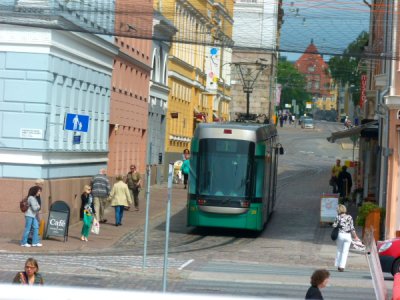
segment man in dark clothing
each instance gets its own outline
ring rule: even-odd
[[[343,166],[342,169],[343,170],[339,173],[338,180],[338,188],[340,195],[340,197],[346,200],[351,191],[352,185],[352,181],[351,174],[347,172],[347,166]]]

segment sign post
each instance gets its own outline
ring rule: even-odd
[[[64,243],[68,238],[68,233],[70,214],[70,209],[67,203],[63,201],[56,201],[51,205],[49,213],[46,231],[44,238],[46,239],[50,236],[59,236],[64,237]]]

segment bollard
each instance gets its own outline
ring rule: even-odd
[[[392,300],[400,300],[400,273],[396,273],[394,276],[393,286],[392,293]]]

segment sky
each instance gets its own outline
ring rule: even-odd
[[[310,43],[312,39],[319,52],[323,54],[326,61],[329,57],[329,54],[341,54],[346,47],[363,31],[369,31],[370,8],[361,0],[332,0],[328,1],[324,0],[283,0],[284,18],[284,23],[281,30],[281,34],[280,49],[286,52],[281,52],[281,56],[287,56],[288,60],[293,61],[298,59]]]

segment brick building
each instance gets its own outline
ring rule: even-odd
[[[328,65],[323,59],[322,55],[318,53],[318,49],[317,49],[312,40],[310,44],[306,49],[303,55],[295,62],[295,66],[301,74],[303,74],[306,78],[306,89],[312,96],[315,102],[318,98],[322,98],[322,100],[329,101],[331,102],[331,90],[330,92],[331,79]]]

